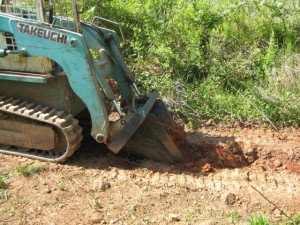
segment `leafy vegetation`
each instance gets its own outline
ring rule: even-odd
[[[7,184],[6,181],[8,177],[7,176],[7,175],[4,171],[0,169],[0,192],[7,188]]]
[[[67,190],[66,189],[66,187],[65,183],[61,182],[63,183],[59,183],[58,186],[58,188],[63,191]]]
[[[249,224],[252,225],[271,225],[266,217],[263,216],[258,214],[255,214],[251,216],[249,220]]]
[[[5,199],[7,197],[7,193],[5,189],[7,188],[6,179],[6,177],[3,171],[0,168],[0,200],[3,199]],[[1,205],[1,200],[0,203]]]
[[[31,176],[42,171],[44,169],[40,166],[34,166],[26,165],[24,166],[18,166],[16,167],[16,171],[20,174],[27,177]]]
[[[295,215],[293,215],[291,219],[287,218],[279,223],[281,225],[299,225],[300,223],[300,212],[296,213]]]
[[[248,220],[249,224],[250,225],[271,225],[274,223],[270,223],[267,217],[263,216],[259,214],[253,214],[253,216],[252,214]],[[287,218],[285,217],[281,220],[276,222],[278,223],[275,224],[286,225],[296,225],[300,224],[300,213],[297,213],[290,218]]]
[[[287,223],[289,225],[300,224],[300,212],[298,212],[298,213],[294,215],[292,219],[294,220],[292,221],[289,220]]]
[[[102,206],[98,199],[93,199],[91,204],[93,209],[98,210],[102,208]]]
[[[233,224],[238,223],[241,217],[239,213],[235,211],[233,211],[228,213],[227,214],[227,215],[231,220]]]
[[[0,172],[0,190],[5,188],[6,183],[5,185],[5,179],[3,175],[2,176]]]
[[[217,120],[251,120],[280,122],[284,124],[300,124],[300,83],[299,78],[300,66],[299,62],[300,56],[300,22],[299,18],[300,3],[290,0],[252,0],[246,1],[232,0],[220,1],[174,0],[170,1],[166,0],[103,0],[101,1],[89,1],[89,10],[81,16],[89,20],[95,14],[116,21],[121,22],[125,33],[126,40],[123,44],[124,54],[140,85],[149,91],[155,88],[161,92],[164,99],[172,110],[188,119],[213,117]]]

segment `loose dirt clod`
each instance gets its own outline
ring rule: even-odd
[[[236,201],[236,195],[232,193],[229,193],[226,198],[225,203],[228,205],[233,205]]]
[[[287,170],[291,172],[300,174],[300,165],[299,164],[295,165],[297,164],[288,164],[287,166]]]
[[[169,214],[169,220],[172,222],[179,222],[180,220],[179,216],[175,214]]]

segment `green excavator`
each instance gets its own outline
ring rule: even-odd
[[[182,135],[178,135],[178,127],[172,118],[164,103],[160,100],[158,91],[146,94],[140,92],[131,73],[122,57],[117,32],[99,25],[103,22],[107,23],[118,24],[104,18],[96,16],[89,22],[80,20],[84,8],[84,2],[73,0],[65,1],[45,0],[0,0],[0,153],[25,157],[52,162],[63,162],[79,148],[83,139],[82,120],[88,120],[90,125],[89,134],[99,143],[104,144],[115,154],[122,150],[157,161],[173,163],[183,161],[183,157],[180,151],[180,146]]]

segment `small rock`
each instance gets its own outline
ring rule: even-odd
[[[284,169],[287,169],[287,165],[282,165],[283,170]]]
[[[19,160],[18,161],[22,163],[28,161],[28,159],[26,158],[19,158]]]
[[[207,219],[209,220],[201,221],[201,225],[214,225],[218,223],[215,223],[214,219]]]
[[[162,193],[160,193],[159,196],[162,197],[167,197],[168,193],[164,192]]]
[[[275,167],[276,168],[277,168],[281,166],[282,166],[282,162],[276,159],[277,160],[274,160],[273,164]]]
[[[169,220],[173,222],[179,222],[180,220],[179,216],[175,214],[169,214]]]
[[[95,190],[95,191],[99,190],[99,189],[103,192],[111,188],[111,184],[110,183],[99,180],[95,180],[93,186],[93,190]]]
[[[103,182],[100,187],[100,190],[104,192],[105,191],[111,188],[111,184],[106,182]]]
[[[103,222],[102,216],[100,214],[96,213],[95,213],[91,215],[90,216],[90,221],[89,222],[93,224],[101,224],[99,223]]]
[[[214,120],[210,119],[206,122],[205,121],[205,125],[208,126],[212,126],[213,125],[213,121]]]
[[[235,128],[240,127],[244,126],[242,125],[244,124],[240,121],[235,121],[233,125]]]
[[[119,220],[120,222],[120,218],[115,218],[117,219],[111,219],[109,222],[109,224],[116,224]]]
[[[209,163],[206,163],[202,168],[203,171],[207,173],[209,172],[213,172],[214,170]]]
[[[228,205],[232,205],[236,202],[236,198],[237,199],[235,194],[231,193],[229,193],[226,198],[225,203]]]
[[[272,158],[272,154],[271,151],[267,150],[267,151],[262,153],[262,158],[264,159],[268,159]]]
[[[241,180],[247,181],[251,181],[249,177],[250,175],[250,171],[248,171],[246,172],[241,174],[240,179],[241,177]]]
[[[244,150],[243,150],[248,163],[251,164],[255,161],[256,161],[258,157],[257,146],[250,145],[252,146],[247,146],[247,149],[245,146]]]
[[[266,165],[261,165],[261,169],[264,171],[268,170],[267,169]]]
[[[282,217],[282,211],[276,208],[273,212],[273,213],[275,217],[275,218],[279,218]]]
[[[93,224],[99,224],[102,220],[101,215],[97,214],[99,213],[95,213],[91,215],[90,218],[90,222]]]

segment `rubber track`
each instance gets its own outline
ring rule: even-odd
[[[61,130],[66,139],[67,147],[63,153],[52,151],[35,150],[24,151],[16,149],[9,148],[5,149],[3,147],[0,149],[0,153],[26,157],[39,160],[51,162],[63,162],[69,157],[78,149],[83,138],[82,133],[82,129],[79,125],[78,120],[74,119],[72,115],[67,113],[63,111],[59,111],[55,109],[32,103],[13,98],[12,97],[0,96],[0,112],[3,112],[14,115],[51,125]]]

